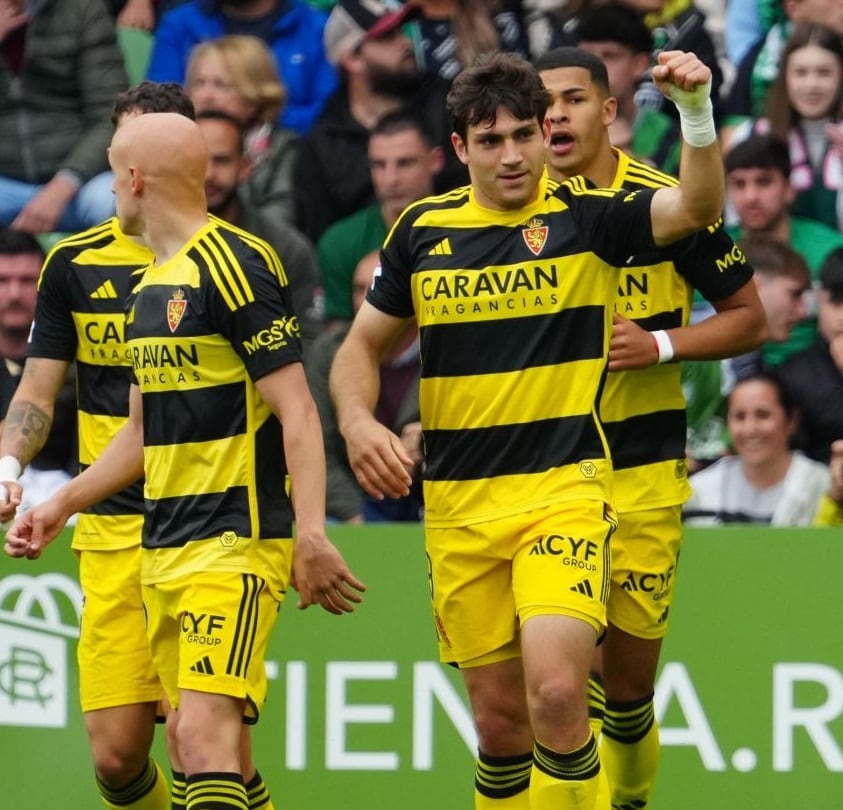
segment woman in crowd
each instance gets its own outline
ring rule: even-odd
[[[245,149],[251,164],[251,173],[244,189],[249,204],[261,209],[274,218],[291,224],[294,220],[293,170],[297,148],[297,135],[291,130],[280,128],[277,123],[287,93],[280,80],[272,53],[259,38],[242,35],[228,35],[200,43],[192,50],[187,69],[186,88],[198,114],[209,109],[229,114],[242,122],[246,134]]]
[[[829,490],[830,478],[828,468],[791,449],[791,442],[798,425],[798,413],[790,392],[776,374],[762,370],[744,378],[735,385],[728,399],[727,426],[735,454],[723,458],[690,478],[693,494],[682,512],[687,525],[712,525],[732,523],[763,523],[780,526],[811,526],[822,497]]]

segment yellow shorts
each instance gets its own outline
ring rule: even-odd
[[[631,635],[642,638],[655,639],[664,637],[668,629],[670,607],[672,602],[682,535],[681,506],[677,505],[649,510],[623,513],[619,518],[618,528],[611,540],[611,587],[607,615],[610,623]]]
[[[609,537],[614,527],[614,514],[601,502],[573,501],[523,514],[463,527],[426,528],[426,541],[434,622],[438,636],[440,660],[466,667],[492,663],[520,656],[520,627],[532,616],[553,614],[573,616],[588,623],[599,633],[605,627],[609,580]]]
[[[265,581],[253,573],[201,572],[143,586],[144,603],[147,611],[149,640],[165,692],[172,706],[178,709],[180,688],[229,696],[245,700],[244,721],[255,722],[265,701],[267,688],[265,657],[270,635],[281,604],[271,593]]]
[[[80,697],[82,710],[86,712],[105,708],[160,700],[163,692],[153,663],[147,636],[140,581],[140,562],[142,551],[139,547],[101,551],[87,550],[78,552],[83,603],[81,629],[77,652],[80,680]]]

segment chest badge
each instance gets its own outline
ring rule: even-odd
[[[167,303],[167,320],[170,330],[174,333],[179,325],[185,312],[187,304],[184,291],[179,287],[173,291],[172,296]]]
[[[540,218],[533,218],[527,223],[526,227],[522,229],[522,233],[525,243],[528,248],[535,256],[539,256],[545,245],[548,234],[548,228]]]

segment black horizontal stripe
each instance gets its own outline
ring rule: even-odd
[[[249,516],[247,487],[231,487],[224,492],[198,495],[164,498],[147,503],[147,519],[144,524],[143,543],[144,548],[168,548],[181,547],[192,540],[216,537],[227,531],[232,531],[240,537],[250,536],[252,529]]]
[[[426,430],[424,436],[428,459],[425,475],[427,480],[473,480],[508,475],[537,473],[587,459],[603,458],[605,453],[593,415],[587,414],[537,421],[528,423],[461,430]]]
[[[644,330],[652,332],[652,331],[663,330],[682,327],[683,323],[683,319],[682,308],[670,311],[660,312],[645,318],[634,318],[635,323]]]
[[[685,458],[686,426],[685,410],[666,410],[643,415],[630,417],[618,422],[603,423],[612,454],[614,469],[626,469],[668,460]]]
[[[129,390],[132,378],[132,371],[130,366],[99,366],[77,361],[77,392],[79,409],[89,414],[122,417],[128,417]]]
[[[489,321],[437,325],[424,327],[420,330],[421,355],[423,359],[423,377],[444,377],[502,373],[575,361],[601,358],[603,353],[604,306],[587,306],[545,315]],[[464,339],[469,332],[472,340]]]
[[[83,511],[87,514],[106,516],[135,515],[143,514],[144,508],[143,485],[145,480],[141,478],[132,485],[101,502]],[[85,470],[89,465],[80,465],[80,472]]]
[[[159,446],[218,440],[245,433],[246,427],[246,402],[244,382],[240,381],[208,388],[144,393],[144,443],[148,446]]]

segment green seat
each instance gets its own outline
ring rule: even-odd
[[[117,33],[118,43],[123,53],[125,65],[129,80],[130,86],[134,86],[145,78],[151,55],[154,38],[150,32],[140,29],[121,26],[117,26]]]

